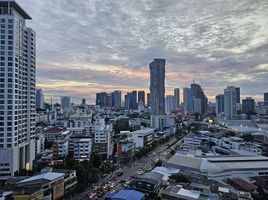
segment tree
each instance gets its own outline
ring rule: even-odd
[[[97,168],[99,168],[101,164],[101,156],[95,153],[93,153],[92,156],[92,165]]]
[[[246,133],[248,134],[244,134],[242,137],[245,141],[250,142],[254,140],[254,136],[251,136],[253,135]]]
[[[178,173],[176,174],[174,174],[169,177],[174,180],[176,181],[174,182],[183,182],[188,183],[189,181],[189,180],[185,175]]]

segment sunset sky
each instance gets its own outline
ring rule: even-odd
[[[83,97],[90,103],[94,102],[96,92],[105,91],[120,90],[124,92],[134,90],[149,90],[149,69],[148,64],[155,58],[166,58],[166,94],[171,94],[175,87],[183,88],[189,86],[194,80],[204,88],[209,100],[213,101],[216,94],[223,93],[223,89],[228,85],[240,86],[242,96],[252,96],[259,101],[263,101],[263,93],[268,91],[268,0],[192,0],[71,0],[17,0],[20,6],[34,19],[27,24],[37,32],[37,86],[43,89],[48,100],[51,96],[56,100],[63,95],[71,95],[74,102],[80,102]]]

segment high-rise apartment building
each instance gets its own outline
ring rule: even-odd
[[[105,107],[106,106],[107,98],[107,93],[105,92],[99,92],[101,93],[97,93],[96,96],[96,105],[99,105],[101,107]]]
[[[238,104],[239,102],[239,105],[241,101],[240,100],[240,87],[237,87],[235,88],[236,92],[236,100]]]
[[[0,36],[1,44],[0,53],[0,137],[0,180],[6,179],[14,175],[14,173],[24,169],[32,169],[32,162],[35,157],[35,145],[34,141],[35,135],[35,101],[36,95],[35,91],[36,79],[36,49],[35,32],[30,28],[26,26],[26,20],[30,20],[32,18],[13,0],[0,0],[0,25],[1,29]]]
[[[149,67],[150,69],[150,102],[151,114],[156,115],[164,115],[165,113],[165,59],[154,59],[154,61],[150,63]]]
[[[112,96],[113,106],[116,107],[121,107],[121,91],[119,90],[115,90],[117,91],[112,92]]]
[[[150,93],[147,93],[147,107],[150,107]]]
[[[222,94],[220,94],[216,96],[216,113],[217,115],[224,112],[224,95]]]
[[[180,104],[180,89],[179,88],[175,88],[174,91],[174,105],[176,109],[179,108]]]
[[[205,95],[203,90],[199,84],[193,83],[191,84],[190,95],[190,111],[193,112],[197,112],[196,108],[194,111],[194,99],[200,99],[201,106],[201,110],[200,114],[205,114],[207,110],[207,105],[208,101],[206,95]]]
[[[268,107],[268,92],[266,93],[264,93],[264,105],[266,106],[267,105]]]
[[[165,99],[165,110],[166,114],[170,114],[172,110],[173,111],[175,108],[175,97],[172,95],[167,95]]]
[[[254,99],[253,99],[250,97],[246,97],[246,99],[242,99],[242,112],[245,114],[251,114],[249,113],[253,114],[255,111],[255,103]]]
[[[42,89],[36,89],[36,109],[44,109],[44,95],[42,91]]]
[[[188,111],[190,110],[190,100],[191,94],[190,96],[191,89],[189,88],[183,88],[183,101],[184,109]]]
[[[64,111],[70,111],[71,109],[71,97],[69,96],[62,96],[61,99],[61,106]]]
[[[225,119],[230,120],[235,119],[237,115],[237,91],[235,86],[229,86],[225,89],[224,90],[224,111]]]
[[[145,103],[145,92],[143,91],[138,91],[138,103],[143,102],[144,105]]]

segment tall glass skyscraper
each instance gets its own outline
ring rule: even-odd
[[[35,157],[35,147],[34,143],[35,135],[35,105],[36,65],[36,49],[35,32],[30,28],[26,27],[26,20],[30,20],[32,18],[13,0],[0,0],[0,24],[1,28],[0,37],[1,42],[0,55],[0,109],[0,181],[9,178],[22,169],[32,169],[32,162]]]
[[[165,113],[165,59],[154,59],[154,61],[149,65],[150,71],[150,100],[151,114],[156,115],[164,115]]]

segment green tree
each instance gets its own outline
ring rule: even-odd
[[[250,142],[254,140],[254,136],[251,136],[253,135],[246,133],[248,134],[244,134],[242,137],[245,141]]]

